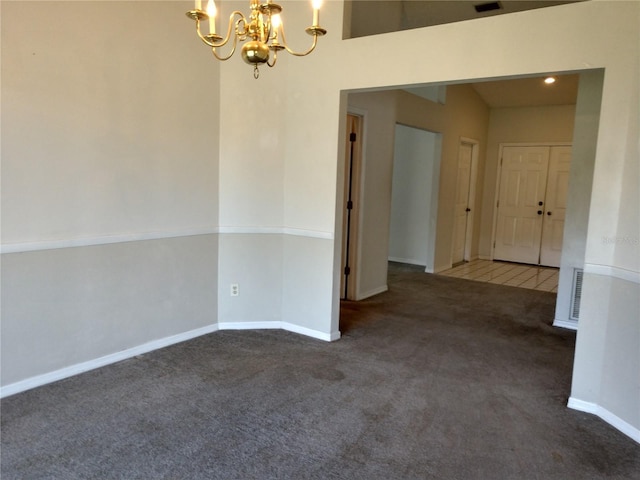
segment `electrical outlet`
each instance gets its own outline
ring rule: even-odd
[[[233,296],[238,296],[239,294],[239,284],[231,284],[230,287],[230,295]]]

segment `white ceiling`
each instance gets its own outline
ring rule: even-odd
[[[533,106],[566,105],[576,105],[579,78],[579,74],[565,74],[563,75],[552,75],[557,81],[550,85],[543,83],[547,75],[543,76],[468,83],[490,108],[526,107]],[[430,85],[426,86],[417,86],[403,89],[408,92],[434,102],[446,103],[446,92],[443,85]]]
[[[569,74],[565,75],[554,75],[556,82],[550,85],[545,84],[543,80],[547,76],[474,83],[471,84],[475,91],[480,95],[487,105],[493,108],[553,105],[572,105],[576,103],[579,78],[579,74]]]

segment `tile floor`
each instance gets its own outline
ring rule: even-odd
[[[439,273],[442,275],[492,283],[552,292],[557,293],[559,268],[557,268],[484,260],[474,260]]]

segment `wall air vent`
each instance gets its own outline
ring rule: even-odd
[[[497,1],[495,2],[490,2],[474,5],[474,7],[477,13],[482,13],[495,10],[499,10],[503,8],[499,1],[498,3]]]
[[[575,320],[579,320],[580,305],[581,295],[583,280],[583,269],[575,268],[574,273],[572,293],[572,297],[570,315],[570,319]]]

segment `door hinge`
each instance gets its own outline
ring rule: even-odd
[[[347,203],[347,210],[352,210],[353,208],[353,201],[349,200]]]
[[[352,132],[351,134],[350,132],[350,142],[355,142],[356,140],[356,133]]]
[[[350,273],[350,268],[349,266],[345,266],[344,271],[344,275],[349,275]]]
[[[496,243],[494,240],[493,246],[494,250],[496,246]]]
[[[496,206],[498,209],[499,205],[499,201],[498,199]]]

